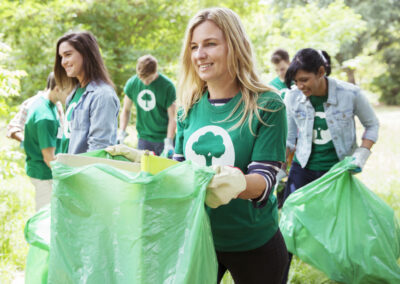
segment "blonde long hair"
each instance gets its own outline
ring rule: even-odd
[[[250,130],[252,132],[251,122],[254,115],[262,122],[258,109],[269,111],[256,104],[259,94],[273,89],[262,83],[257,73],[256,73],[251,43],[246,34],[239,17],[236,13],[227,8],[209,8],[201,11],[194,16],[190,21],[186,30],[184,41],[180,56],[181,66],[178,88],[178,105],[182,108],[183,112],[179,119],[184,119],[194,104],[199,101],[207,87],[206,82],[200,79],[196,72],[191,60],[191,40],[194,29],[202,23],[206,21],[211,21],[221,29],[225,37],[228,48],[227,60],[228,64],[228,71],[232,78],[236,78],[242,94],[242,97],[227,119],[231,118],[238,109],[241,103],[244,102],[244,108],[236,117],[241,117],[239,121],[233,128],[239,127],[248,119]]]

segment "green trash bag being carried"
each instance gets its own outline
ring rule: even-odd
[[[144,283],[215,283],[217,278],[217,264],[208,216],[204,208],[205,190],[214,173],[210,169],[196,165],[186,160],[153,175],[142,171],[137,173],[137,167],[133,166],[134,171],[122,170],[106,164],[91,164],[71,167],[59,162],[53,163],[53,192],[51,208],[51,230],[50,253],[48,265],[48,283]],[[152,162],[146,161],[146,167],[158,168],[163,161],[151,156]],[[105,153],[88,154],[100,157]],[[73,157],[69,164],[74,164]]]
[[[43,284],[47,283],[48,271],[49,246],[50,244],[50,208],[49,205],[39,210],[35,215],[28,220],[24,230],[25,238],[30,246],[26,262],[25,277],[25,283],[30,284]]]
[[[327,274],[333,280],[345,283],[400,283],[400,268],[396,261],[400,255],[400,229],[393,210],[348,171],[355,168],[351,163],[352,158],[347,158],[336,164],[330,171],[320,178],[294,192],[285,202],[281,212],[280,228],[284,237],[288,250],[306,262]]]

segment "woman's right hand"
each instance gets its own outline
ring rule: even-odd
[[[210,182],[207,187],[205,203],[211,208],[216,208],[222,205],[227,204],[233,199],[237,198],[239,194],[245,190],[247,185],[245,177],[241,170],[237,168],[228,166],[216,166],[210,166],[215,172],[214,176]]]

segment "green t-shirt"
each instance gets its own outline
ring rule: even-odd
[[[330,132],[327,125],[326,120],[325,111],[323,105],[327,100],[329,96],[310,96],[310,101],[313,106],[315,110],[312,145],[311,154],[307,163],[306,168],[316,171],[327,171],[335,164],[339,161],[338,157],[335,150]]]
[[[281,92],[281,96],[283,100],[284,99],[286,92],[289,90],[284,82],[282,82],[278,75],[277,77],[272,80],[269,84],[277,89]]]
[[[70,141],[71,129],[70,125],[72,120],[72,114],[76,106],[86,89],[87,88],[77,88],[69,104],[64,117],[64,127],[63,136],[61,142],[61,146],[60,153],[68,153],[69,141]]]
[[[58,152],[57,145],[57,135],[60,130],[60,126],[56,106],[49,100],[41,96],[33,102],[29,109],[24,130],[24,147],[26,154],[26,166],[25,166],[27,175],[33,178],[44,180],[52,179],[52,173],[50,168],[45,164],[41,150],[52,147],[56,147],[56,153]]]
[[[159,76],[147,86],[139,79],[136,75],[129,79],[125,86],[124,90],[125,94],[135,103],[137,113],[136,126],[138,137],[145,140],[153,142],[162,142],[167,135],[168,121],[168,114],[167,110],[176,99],[176,92],[173,83],[165,76],[159,73]]]
[[[268,92],[261,95],[257,104],[273,111],[259,111],[261,117],[266,126],[253,116],[252,126],[255,136],[251,133],[247,122],[235,129],[231,129],[241,118],[236,116],[243,108],[244,102],[239,107],[235,116],[228,117],[241,98],[240,93],[223,106],[213,106],[208,99],[208,92],[206,92],[198,103],[194,104],[187,117],[182,121],[178,119],[176,145],[175,150],[177,154],[183,154],[186,159],[205,166],[214,165],[228,165],[238,167],[246,174],[248,165],[253,161],[285,161],[285,147],[287,131],[285,106],[281,99],[276,93]],[[278,228],[277,203],[275,196],[271,194],[266,205],[261,208],[254,208],[251,201],[239,199],[232,200],[229,204],[221,206],[215,209],[207,208],[211,223],[215,247],[219,251],[245,251],[259,247],[266,243],[276,232]]]

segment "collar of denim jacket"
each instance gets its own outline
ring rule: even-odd
[[[328,97],[327,104],[333,105],[337,105],[337,93],[336,91],[337,83],[335,79],[328,77],[327,76],[328,90]]]

